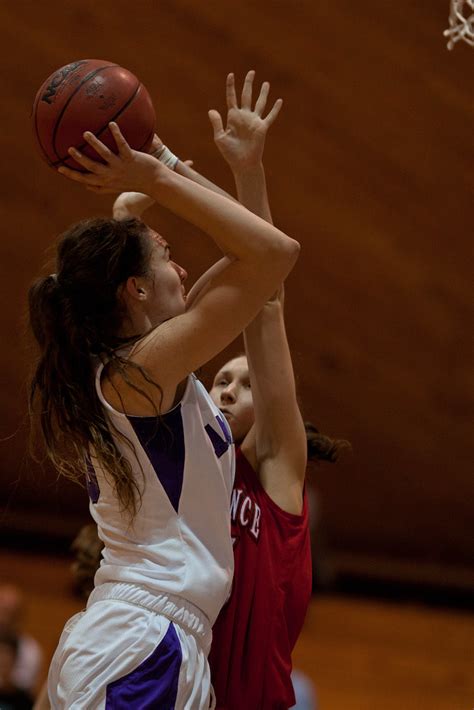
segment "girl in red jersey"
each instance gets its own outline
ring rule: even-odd
[[[336,461],[339,450],[348,444],[323,436],[311,425],[304,425],[298,405],[292,363],[284,325],[283,285],[244,332],[246,356],[237,357],[224,365],[216,375],[210,394],[228,421],[237,447],[236,472],[231,503],[231,518],[235,565],[233,591],[213,628],[213,640],[209,660],[218,709],[285,710],[295,704],[291,675],[291,654],[302,627],[311,592],[311,564],[308,507],[304,487],[307,457]],[[227,124],[225,129],[217,111],[210,112],[216,145],[233,171],[239,202],[271,223],[262,158],[266,133],[281,105],[279,100],[270,113],[272,120],[262,119],[269,88],[268,83],[264,83],[252,110],[253,72],[248,72],[239,105],[232,74],[227,79]]]
[[[292,707],[295,701],[291,678],[291,653],[301,629],[311,593],[311,567],[307,504],[304,488],[307,457],[335,461],[345,442],[335,441],[321,435],[310,424],[305,428],[297,402],[293,370],[283,317],[283,290],[282,286],[244,333],[246,355],[230,360],[217,374],[210,394],[228,421],[237,447],[236,474],[231,502],[231,517],[235,564],[233,590],[214,627],[210,663],[217,705],[222,710],[272,710]],[[244,84],[240,104],[237,99],[233,74],[228,75],[226,91],[228,113],[226,128],[217,110],[209,112],[216,145],[233,171],[240,203],[271,223],[262,158],[266,133],[280,110],[282,102],[278,100],[266,117],[262,118],[270,86],[265,81],[252,108],[253,72],[248,72]],[[114,204],[114,217],[138,215],[153,202],[147,197],[125,193]],[[177,161],[168,150],[154,144],[162,159],[172,160],[177,171],[212,188],[211,184],[187,165]],[[188,295],[188,305],[203,293],[209,282],[209,273],[198,281]],[[228,262],[224,257],[214,268],[214,274]]]

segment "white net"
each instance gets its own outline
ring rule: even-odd
[[[447,46],[450,51],[459,40],[462,40],[474,47],[474,0],[451,0],[451,6],[449,20],[449,28],[444,31],[444,35],[449,38]]]

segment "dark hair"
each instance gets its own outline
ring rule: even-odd
[[[352,449],[351,445],[347,440],[333,439],[328,436],[323,434],[310,422],[304,422],[306,432],[308,459],[310,461],[326,461],[334,464],[338,459],[342,451]]]
[[[138,219],[119,220],[98,218],[83,221],[71,227],[59,238],[56,273],[36,280],[29,290],[29,312],[30,324],[40,350],[30,387],[30,413],[37,422],[47,455],[59,472],[69,478],[82,482],[87,471],[87,460],[91,449],[106,474],[111,476],[120,505],[133,516],[136,510],[136,494],[140,492],[127,459],[118,449],[95,388],[96,355],[103,363],[110,362],[130,386],[142,393],[147,400],[152,400],[145,392],[132,383],[127,375],[127,369],[132,366],[139,370],[145,380],[159,388],[140,367],[129,362],[120,354],[120,346],[137,341],[143,334],[130,338],[121,338],[119,334],[126,312],[120,296],[120,286],[131,276],[148,276],[152,245],[146,225]],[[32,427],[32,445],[35,437]]]
[[[74,554],[74,560],[71,567],[74,583],[74,587],[81,597],[87,600],[88,597],[94,587],[94,576],[100,565],[102,557],[102,551],[104,546],[98,535],[97,525],[91,523],[83,526],[74,540],[71,546],[71,550]]]

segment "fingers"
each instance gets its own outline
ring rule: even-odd
[[[226,98],[228,111],[232,108],[236,108],[238,107],[236,94],[235,89],[235,79],[233,73],[229,73],[227,77],[226,84]]]
[[[118,126],[114,121],[109,124],[109,129],[113,136],[117,146],[119,154],[123,159],[129,159],[133,157],[132,150],[123,136]],[[111,153],[112,157],[114,155]],[[96,150],[95,146],[93,146]]]
[[[262,85],[260,91],[255,107],[254,111],[261,117],[265,108],[269,92],[270,86],[269,82],[265,81]]]
[[[276,101],[271,110],[265,118],[264,121],[265,124],[268,128],[274,122],[280,111],[284,101],[280,98],[276,100]]]
[[[86,174],[72,169],[65,166],[58,167],[58,172],[62,175],[74,181],[84,185],[89,186],[98,187],[97,183],[98,177],[90,173]],[[77,160],[76,155],[73,159]]]
[[[111,150],[100,141],[92,132],[86,131],[84,134],[84,138],[91,147],[93,147],[97,154],[100,155],[108,164],[114,155]],[[70,151],[74,149],[70,149],[69,153],[73,154]],[[93,163],[95,161],[90,161]],[[96,165],[99,163],[95,163]]]
[[[97,161],[93,160],[80,152],[76,148],[72,147],[67,150],[70,156],[74,158],[75,161],[85,168],[91,173],[99,174],[102,167],[103,170],[103,165]]]
[[[223,125],[222,118],[218,111],[214,110],[210,110],[208,113],[209,119],[213,129],[214,135],[214,139],[223,132]]]
[[[252,90],[253,82],[255,74],[255,70],[250,70],[247,74],[244,81],[241,98],[241,107],[251,110]]]

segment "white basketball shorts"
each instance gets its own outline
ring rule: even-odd
[[[48,690],[52,710],[205,710],[214,707],[207,656],[209,651],[212,635],[208,620],[196,607],[180,598],[167,595],[156,596],[134,585],[122,583],[106,583],[92,591],[86,610],[75,615],[67,622],[52,661],[48,679]]]

